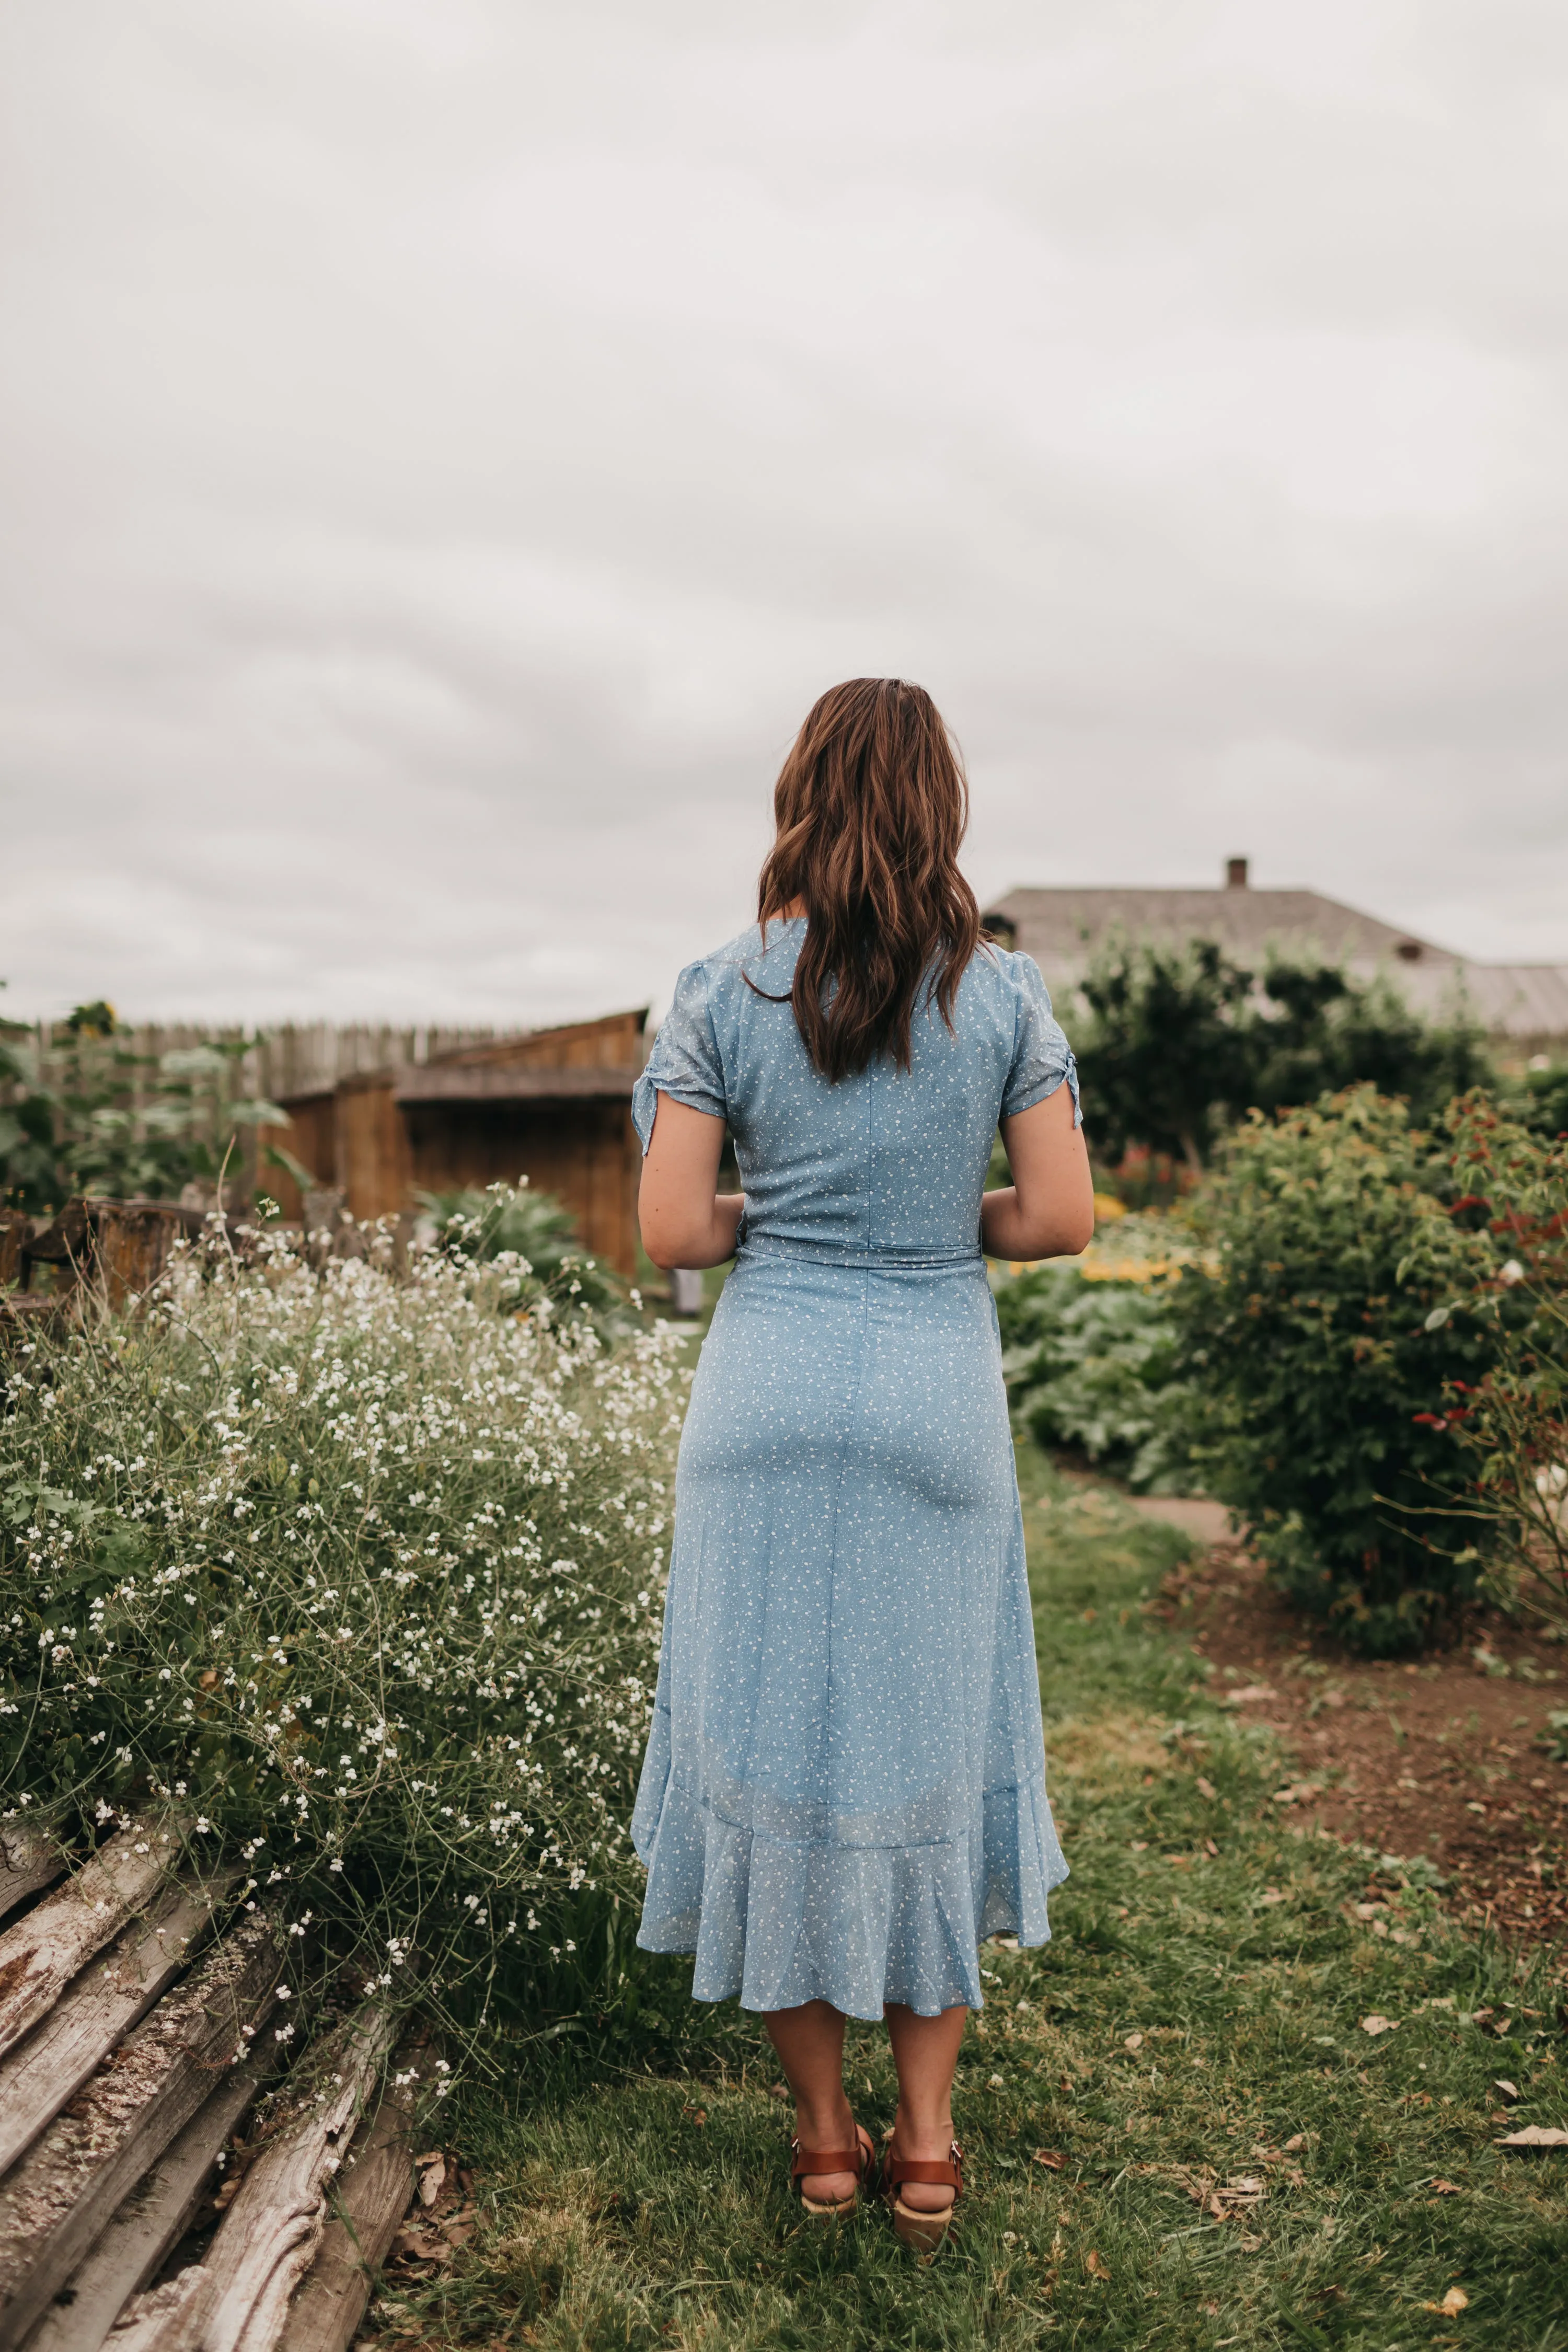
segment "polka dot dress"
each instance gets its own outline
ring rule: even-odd
[[[1077,1107],[1077,1070],[1036,966],[1027,957],[982,948],[963,976],[950,1033],[932,1003],[916,1012],[910,1072],[884,1061],[833,1087],[809,1063],[787,999],[804,921],[754,929],[684,972],[632,1105],[646,1151],[661,1093],[730,1122],[747,1199],[737,1257],[700,1356],[679,1453],[674,1541],[657,1700],[632,1829],[649,1877],[638,1939],[648,1949],[695,1954],[693,1997],[768,2011],[820,1998],[868,2020],[896,2000],[923,2014],[982,2003],[977,1943],[1002,1931],[1035,1946],[1048,1938],[1047,1893],[1068,1874],[1047,1803],[1037,1663],[996,1319],[978,1243],[981,1198],[995,1123],[1068,1085]]]

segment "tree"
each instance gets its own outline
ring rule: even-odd
[[[1260,976],[1232,961],[1215,941],[1196,940],[1181,948],[1121,943],[1096,962],[1079,991],[1091,1016],[1079,1050],[1091,1132],[1100,1155],[1113,1161],[1139,1145],[1201,1168],[1222,1135],[1250,1109],[1274,1113],[1363,1083],[1407,1103],[1418,1122],[1433,1118],[1451,1098],[1492,1076],[1482,1034],[1461,1017],[1429,1024],[1409,1008],[1387,981],[1359,982],[1336,966],[1311,960],[1271,959]]]

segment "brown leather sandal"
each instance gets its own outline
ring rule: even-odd
[[[861,2126],[854,2125],[856,2145],[853,2149],[817,2150],[803,2147],[797,2137],[789,2143],[792,2158],[791,2186],[805,2177],[846,2172],[856,2174],[858,2186],[847,2200],[837,2203],[816,2202],[800,2192],[800,2203],[806,2215],[821,2219],[843,2217],[856,2210],[860,2188],[868,2187],[875,2166],[875,2151],[870,2137]]]
[[[901,2242],[921,2254],[932,2253],[942,2243],[963,2192],[962,2150],[954,2140],[946,2161],[903,2159],[893,2155],[890,2145],[883,2155],[880,2170],[880,2192],[889,2204],[895,2231]],[[927,2212],[909,2207],[898,2193],[904,2182],[952,2188],[952,2201],[947,2208]]]

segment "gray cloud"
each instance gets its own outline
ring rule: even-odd
[[[0,966],[19,1011],[105,992],[135,1012],[547,1019],[667,994],[675,966],[745,920],[775,765],[808,700],[835,676],[895,669],[929,684],[966,744],[976,793],[970,868],[987,895],[1016,881],[1205,881],[1244,848],[1260,881],[1321,887],[1474,954],[1568,957],[1563,379],[1568,21],[1550,6],[1247,0],[1071,5],[515,6],[505,0],[80,1],[15,0],[0,36],[7,196],[0,216],[0,440],[9,526],[0,554]]]

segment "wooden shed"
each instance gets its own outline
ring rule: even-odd
[[[325,1183],[342,1188],[351,1214],[367,1220],[410,1208],[417,1192],[478,1188],[526,1176],[531,1189],[552,1192],[574,1213],[584,1246],[630,1277],[637,1269],[636,1194],[641,1158],[630,1116],[630,1094],[643,1063],[646,1008],[441,1053],[425,1061],[344,1076],[333,1087],[282,1099],[292,1123],[284,1130],[262,1130]],[[303,1214],[297,1187],[279,1171],[264,1171],[264,1181],[291,1220]]]

